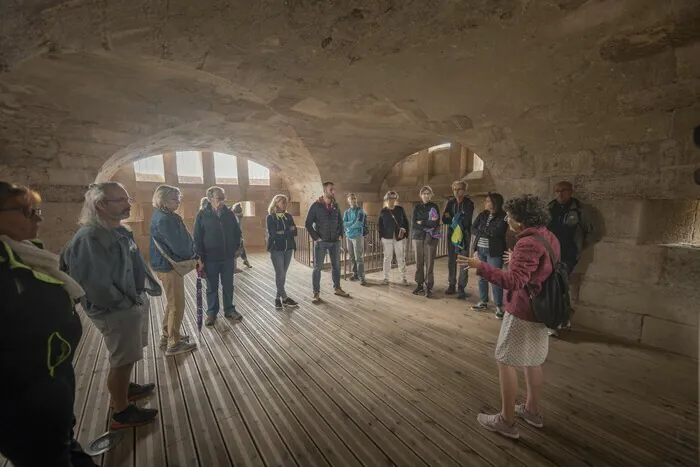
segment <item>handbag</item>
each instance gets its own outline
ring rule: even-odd
[[[165,253],[163,249],[155,239],[153,239],[154,244],[163,257],[172,265],[177,274],[183,277],[195,269],[197,265],[197,261],[193,259],[177,262],[173,260]]]
[[[396,234],[397,240],[403,240],[403,236],[405,233],[406,232],[404,228],[402,227],[401,226],[396,219],[391,209],[389,209],[389,212],[393,219],[399,229],[398,233]],[[402,235],[401,230],[404,230],[404,232]]]

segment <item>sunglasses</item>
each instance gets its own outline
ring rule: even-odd
[[[24,207],[17,207],[15,208],[0,208],[0,211],[18,211],[22,212],[27,219],[31,219],[35,216],[42,216],[42,210],[37,208],[31,209]]]

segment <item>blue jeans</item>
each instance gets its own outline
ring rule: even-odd
[[[231,259],[223,262],[211,261],[205,261],[204,268],[206,274],[207,316],[217,316],[219,309],[219,297],[218,293],[220,281],[221,282],[224,312],[225,316],[233,313],[234,309],[233,299],[234,289],[234,278],[235,260]]]
[[[275,280],[277,293],[276,294],[276,298],[284,300],[288,298],[285,288],[286,276],[294,252],[293,250],[281,251],[274,250],[270,252],[271,262],[272,262],[275,274]]]
[[[340,288],[340,240],[333,242],[328,242],[322,241],[314,242],[314,266],[312,276],[312,285],[314,293],[320,293],[320,286],[321,270],[325,261],[326,251],[330,256],[333,286],[335,289]]]
[[[477,250],[480,260],[490,265],[499,269],[503,268],[503,257],[492,257],[488,255],[488,248],[478,247]],[[488,303],[489,297],[488,291],[489,283],[487,280],[479,276],[478,279],[478,285],[480,297],[480,301],[484,303]],[[491,284],[494,302],[495,306],[499,307],[503,307],[503,290],[495,285]]]

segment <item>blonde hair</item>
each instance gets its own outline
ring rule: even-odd
[[[276,206],[279,201],[283,199],[289,202],[289,200],[287,196],[283,194],[276,194],[272,199],[269,205],[268,210],[268,214],[273,215],[276,211]]]
[[[432,197],[434,194],[434,193],[431,187],[427,185],[425,186],[423,186],[419,191],[419,196],[425,191],[429,192]]]
[[[388,190],[384,196],[384,201],[388,201],[390,195],[391,197],[392,195],[396,197],[395,201],[397,201],[398,203],[399,197],[399,196],[397,192],[392,190],[389,191]]]
[[[158,209],[162,209],[167,199],[172,193],[177,193],[179,197],[182,194],[179,188],[173,186],[167,185],[161,185],[156,188],[153,196],[152,203],[153,207]]]

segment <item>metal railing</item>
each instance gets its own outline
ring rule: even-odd
[[[368,234],[365,241],[364,260],[365,272],[369,273],[383,270],[383,248],[377,223],[369,221],[368,226]],[[297,227],[297,249],[294,254],[295,260],[309,267],[314,267],[313,246],[313,241],[305,227]],[[448,256],[449,241],[447,237],[448,225],[440,225],[440,237],[436,255],[437,258]],[[348,277],[351,273],[351,264],[345,240],[342,242],[340,259],[344,277]],[[406,242],[405,251],[406,265],[415,264],[413,243],[409,237]],[[327,254],[322,269],[330,268],[330,258]],[[392,268],[398,267],[395,256],[392,261]]]

